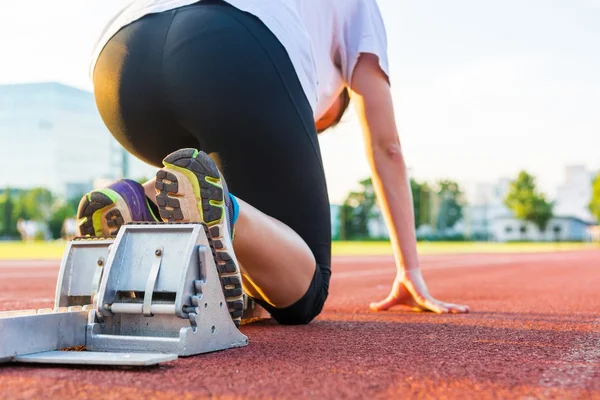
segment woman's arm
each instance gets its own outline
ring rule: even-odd
[[[421,274],[416,247],[416,236],[414,228],[414,214],[407,170],[398,134],[388,78],[379,66],[378,58],[371,54],[362,54],[354,70],[351,86],[353,100],[362,125],[367,156],[372,171],[374,186],[389,233],[397,265],[398,271],[391,293],[384,301],[370,305],[374,310],[384,310],[396,305],[407,305],[414,308],[425,309],[440,313],[449,312],[467,312],[469,307],[438,301],[430,295]]]

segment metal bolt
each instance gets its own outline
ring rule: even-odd
[[[162,251],[159,249],[158,248],[155,252],[156,257],[157,256],[161,256],[162,255]]]
[[[99,259],[97,263],[98,266],[102,266],[104,265],[104,261],[103,259]]]

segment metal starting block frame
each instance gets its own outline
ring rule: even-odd
[[[157,224],[130,224],[122,226],[116,238],[97,239],[85,238],[76,239],[68,243],[62,260],[57,284],[54,309],[29,310],[0,313],[0,362],[8,361],[59,364],[132,365],[150,365],[173,360],[180,356],[188,356],[248,345],[248,338],[240,332],[232,320],[224,296],[209,240],[203,224]],[[253,312],[255,306],[245,298],[246,311]],[[85,347],[86,351],[59,351]]]

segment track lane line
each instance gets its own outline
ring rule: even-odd
[[[58,271],[42,271],[34,273],[28,272],[29,273],[24,272],[4,272],[0,273],[0,280],[11,279],[28,279],[51,278],[58,278]]]
[[[60,267],[61,260],[14,260],[0,260],[0,270],[7,269],[51,269]]]

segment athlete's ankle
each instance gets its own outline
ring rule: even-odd
[[[236,197],[231,193],[229,193],[228,192],[231,203],[231,209],[232,207],[231,214],[231,221],[230,219],[232,229],[234,228],[233,227],[237,221],[239,214],[239,209],[240,207]]]

